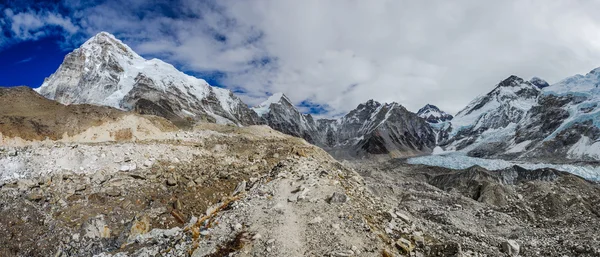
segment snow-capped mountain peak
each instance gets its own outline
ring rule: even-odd
[[[529,82],[534,85],[541,89],[545,88],[550,86],[548,82],[538,77],[533,77]]]
[[[452,120],[453,116],[439,109],[436,105],[427,104],[417,112],[417,115],[425,120],[430,123],[438,123],[447,121]]]
[[[228,90],[211,86],[204,80],[190,76],[178,70],[172,65],[157,59],[147,60],[137,54],[128,46],[109,33],[105,32],[100,32],[65,57],[64,61],[55,73],[45,80],[41,87],[36,90],[45,97],[56,100],[64,104],[83,103],[109,106],[126,110],[134,110],[144,113],[160,115],[179,122],[183,122],[188,119],[209,121],[221,123],[232,123],[240,125],[251,124],[256,124],[259,120],[258,116],[253,112],[238,98]]]
[[[269,112],[271,104],[281,104],[292,105],[293,107],[292,101],[284,94],[280,92],[272,94],[267,100],[266,100],[260,104],[252,108],[252,110],[258,114],[261,117]]]
[[[544,88],[544,92],[548,94],[562,95],[566,95],[571,94],[575,92],[590,96],[600,95],[600,67],[589,71],[585,76],[578,74],[567,78],[562,80],[557,83],[550,86],[546,88]]]

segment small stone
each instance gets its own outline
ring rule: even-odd
[[[30,179],[22,179],[18,181],[17,182],[17,186],[19,190],[24,191],[37,185],[37,183]]]
[[[406,223],[411,223],[412,220],[411,219],[409,216],[401,212],[396,212],[395,214],[403,221]]]
[[[166,182],[167,185],[169,186],[173,186],[177,185],[177,180],[173,177],[172,176],[168,178]]]
[[[274,153],[273,156],[273,158],[279,158],[279,154],[278,153]]]
[[[240,193],[245,191],[246,190],[246,186],[247,182],[245,180],[239,183],[238,184],[233,192],[232,196],[233,195],[234,196]]]
[[[178,199],[173,203],[173,208],[177,210],[182,210],[183,208],[182,202]]]
[[[42,199],[43,197],[43,193],[41,189],[37,188],[33,190],[32,191],[32,192],[27,195],[27,199],[31,201],[38,201]]]
[[[329,198],[328,202],[331,204],[341,203],[345,203],[347,201],[347,197],[346,194],[342,193],[334,192],[330,198]]]
[[[15,150],[11,150],[13,151],[9,151],[8,154],[9,156],[13,156],[13,157],[18,155],[18,152]]]
[[[240,231],[243,227],[243,225],[239,223],[236,223],[233,227],[234,230],[236,231]]]
[[[320,217],[318,216],[316,217],[310,221],[309,222],[308,224],[317,224],[323,221],[324,220]]]
[[[258,239],[262,238],[261,234],[258,233],[256,234],[252,237],[254,240],[258,240]]]
[[[113,197],[117,197],[121,195],[121,192],[117,189],[113,188],[107,189],[105,193],[109,196]]]
[[[187,187],[188,187],[192,188],[196,186],[196,183],[194,181],[190,181],[187,183]]]
[[[287,201],[293,203],[298,201],[298,195],[294,194],[296,195],[290,195],[292,196],[288,197]]]
[[[207,236],[211,233],[207,230],[204,230],[200,232],[200,235]]]
[[[396,247],[408,254],[409,253],[413,251],[415,246],[408,240],[404,238],[401,238],[396,241]]]
[[[147,160],[142,164],[146,167],[151,167],[153,164],[153,162],[149,160]]]
[[[504,252],[510,256],[518,256],[520,250],[520,246],[519,245],[516,241],[512,240],[506,240],[508,241],[504,241],[501,245],[503,253]]]

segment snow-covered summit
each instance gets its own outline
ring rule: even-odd
[[[181,121],[185,119],[203,120],[221,123],[246,124],[256,124],[259,120],[255,113],[250,110],[242,101],[228,90],[211,86],[204,80],[186,74],[178,70],[172,65],[157,59],[146,60],[135,52],[128,46],[109,33],[105,32],[100,32],[65,57],[64,61],[55,73],[45,80],[41,87],[36,90],[47,98],[53,99],[65,104],[83,103],[109,106],[126,110],[136,110],[145,113],[161,115],[173,120]]]
[[[291,100],[281,92],[279,92],[271,95],[268,99],[256,106],[251,109],[254,111],[261,117],[267,113],[269,112],[271,104],[281,104],[283,103],[292,104]]]
[[[541,89],[545,88],[550,86],[548,82],[538,77],[533,77],[529,82],[534,85]]]
[[[451,120],[453,116],[439,109],[436,105],[426,104],[424,107],[418,110],[417,115],[425,120],[430,123],[439,123]]]
[[[600,95],[600,89],[598,88],[600,85],[600,67],[589,71],[585,76],[579,74],[569,77],[558,82],[544,89],[544,92],[548,94],[565,95],[571,94],[596,95]]]

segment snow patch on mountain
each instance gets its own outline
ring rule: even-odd
[[[279,92],[271,95],[267,100],[256,106],[251,109],[254,111],[261,117],[270,111],[270,108],[271,104],[279,104],[282,98],[285,97],[283,93]]]
[[[441,110],[436,106],[429,104],[427,104],[422,108],[418,110],[417,115],[422,118],[426,120],[427,122],[435,124],[440,123],[454,119],[453,118],[453,116]]]

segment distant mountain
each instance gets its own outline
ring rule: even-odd
[[[384,104],[371,100],[359,105],[342,118],[336,120],[328,119],[315,120],[311,115],[299,112],[285,95],[279,93],[272,96],[266,101],[252,109],[271,127],[284,133],[300,137],[327,150],[335,156],[342,158],[369,157],[375,155],[386,155],[394,157],[410,156],[430,153],[435,146],[435,134],[433,130],[425,120],[410,112],[397,103]]]
[[[441,145],[447,150],[456,150],[467,151],[472,156],[485,156],[499,152],[503,149],[500,145],[507,144],[514,135],[517,128],[517,125],[531,108],[537,103],[537,98],[541,94],[541,90],[531,83],[516,76],[512,76],[502,81],[490,92],[475,99],[456,115],[450,123],[449,139]]]
[[[255,107],[252,108],[264,121],[269,126],[274,129],[287,134],[303,138],[309,142],[320,142],[323,140],[319,132],[317,123],[310,114],[304,114],[297,110],[287,96],[282,93],[276,93],[271,96],[264,102]]]
[[[490,93],[477,98],[455,116],[448,128],[449,138],[440,144],[446,151],[461,151],[475,157],[496,157],[512,159],[529,159],[539,161],[555,162],[590,161],[600,160],[600,111],[598,107],[600,102],[600,67],[584,75],[575,75],[552,85],[547,85],[545,81],[535,78],[528,82],[514,75],[499,83]]]
[[[261,122],[257,114],[252,111],[237,97],[228,90],[210,86],[206,81],[184,74],[171,65],[157,59],[146,60],[137,54],[129,47],[109,33],[101,32],[87,41],[79,48],[68,54],[56,72],[46,79],[42,85],[37,91],[45,97],[56,100],[64,104],[83,103],[109,106],[124,110],[133,110],[145,114],[153,114],[165,117],[177,124],[189,124],[199,120],[226,124],[249,125]]]
[[[529,82],[539,88],[542,89],[550,86],[549,83],[542,79],[538,77],[533,77]]]
[[[429,104],[427,104],[417,112],[417,115],[425,120],[430,123],[441,123],[447,121],[453,120],[453,116],[441,110],[437,107],[433,105]]]

